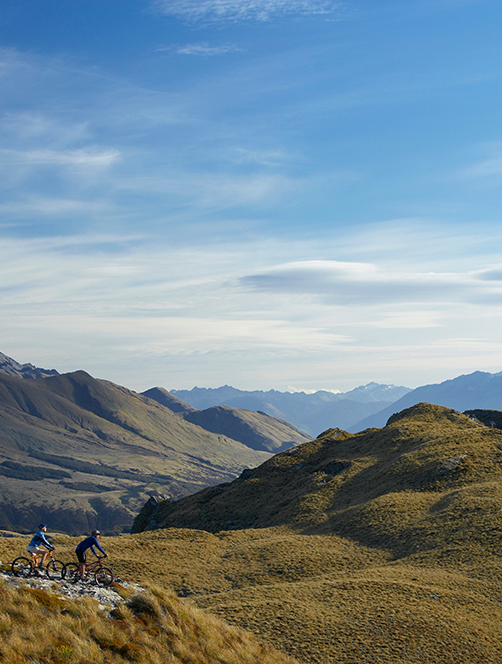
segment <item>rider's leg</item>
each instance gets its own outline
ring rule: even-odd
[[[86,558],[85,552],[83,552],[79,550],[76,551],[76,552],[79,563],[78,573],[80,578],[84,578],[86,566],[85,564]]]
[[[37,547],[33,547],[29,546],[27,550],[30,553],[32,566],[35,570],[38,566],[38,554],[39,550]]]

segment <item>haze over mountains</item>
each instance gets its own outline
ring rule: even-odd
[[[255,412],[251,410],[226,406],[216,406],[202,410],[198,410],[174,396],[162,388],[153,388],[141,394],[157,401],[185,419],[213,433],[226,435],[240,442],[253,449],[276,453],[292,446],[309,440],[310,436],[303,433],[287,422],[259,411]]]
[[[407,387],[390,385],[384,385],[373,382],[344,393],[320,390],[314,393],[269,391],[246,391],[237,389],[227,385],[216,389],[195,387],[191,390],[170,390],[171,394],[198,409],[206,409],[210,407],[224,405],[232,407],[264,412],[272,416],[285,420],[314,437],[327,428],[334,426],[347,429],[366,417],[382,410],[396,401],[411,390]]]
[[[224,404],[236,407],[255,408],[284,419],[315,437],[327,428],[335,427],[354,433],[373,427],[382,428],[393,414],[421,402],[425,402],[452,408],[461,411],[476,409],[502,409],[502,372],[494,373],[478,371],[436,384],[425,385],[415,389],[372,383],[344,393],[335,393],[320,391],[311,394],[278,392],[274,390],[247,392],[227,386],[215,389],[197,388],[190,390],[172,390],[171,394],[198,408]]]

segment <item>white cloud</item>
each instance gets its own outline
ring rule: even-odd
[[[200,43],[189,44],[182,46],[175,47],[176,53],[183,55],[208,56],[213,56],[241,51],[235,44],[224,44],[213,46],[204,42]]]
[[[62,165],[66,166],[69,165],[82,167],[105,168],[110,166],[118,161],[121,155],[119,151],[114,149],[102,149],[94,147],[83,148],[85,149],[63,150],[42,149],[25,151],[4,149],[0,151],[0,155],[4,157],[4,162],[14,165]]]
[[[22,215],[37,213],[47,215],[66,215],[69,213],[77,213],[113,212],[113,208],[105,202],[95,200],[91,201],[59,198],[41,197],[32,197],[22,201],[5,202],[0,204],[0,212],[5,214]]]
[[[387,313],[384,318],[369,323],[373,327],[383,329],[416,329],[436,327],[440,327],[442,324],[441,320],[445,314],[439,311],[403,311],[396,313]]]
[[[488,304],[499,305],[502,301],[502,287],[493,280],[482,282],[477,273],[452,273],[388,271],[372,264],[365,263],[314,260],[280,265],[258,274],[246,276],[241,279],[242,285],[252,290],[271,293],[308,294],[329,305],[358,306],[371,306],[394,303],[433,302],[443,305],[450,303],[475,302],[481,299]],[[412,327],[403,320],[397,327]]]
[[[492,177],[502,174],[502,157],[497,156],[474,164],[464,169],[460,174],[462,178],[468,179]]]
[[[491,281],[502,281],[502,264],[497,266],[493,266],[487,269],[475,272],[473,276],[478,278],[482,280]]]
[[[191,21],[208,21],[212,22],[249,20],[266,21],[277,15],[297,14],[302,15],[331,15],[337,10],[341,3],[330,0],[156,0],[153,5],[161,14],[176,16]]]

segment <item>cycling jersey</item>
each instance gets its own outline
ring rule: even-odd
[[[100,551],[103,555],[107,555],[103,549],[99,544],[97,538],[93,536],[89,536],[84,540],[76,547],[76,551],[80,551],[84,553],[90,548],[94,554],[94,555],[98,557],[98,555],[94,549],[95,545]]]
[[[51,545],[49,541],[47,540],[43,531],[39,530],[33,537],[28,546],[34,548],[40,548],[38,547],[43,546],[52,551],[55,547]]]

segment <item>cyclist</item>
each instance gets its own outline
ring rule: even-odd
[[[96,553],[95,547],[97,547],[104,557],[108,557],[106,553],[99,543],[98,540],[101,531],[93,530],[90,536],[80,542],[75,551],[79,562],[78,577],[82,579],[85,575],[86,553],[89,548],[97,558],[101,557]]]
[[[55,547],[46,539],[45,534],[47,530],[47,523],[40,523],[37,532],[32,538],[27,548],[27,552],[31,554],[35,569],[37,566],[37,558],[40,552],[42,554],[41,559],[38,565],[39,569],[43,568],[45,561],[49,554],[49,551],[55,550]],[[42,545],[48,551],[42,552],[41,550]]]

